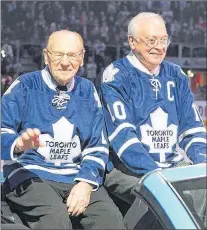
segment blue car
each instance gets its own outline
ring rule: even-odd
[[[194,165],[161,170],[156,170],[144,175],[134,191],[137,198],[126,214],[125,217],[126,222],[129,229],[207,229],[206,204],[206,183],[207,177],[206,168],[207,164],[197,164],[199,165]]]

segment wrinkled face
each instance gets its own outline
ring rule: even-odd
[[[85,51],[82,43],[80,39],[76,35],[72,34],[66,34],[68,33],[62,34],[61,33],[55,35],[49,41],[48,46],[44,51],[45,64],[49,67],[51,74],[56,81],[61,85],[66,85],[76,74],[77,73],[80,66],[83,66],[83,60]]]
[[[144,66],[151,71],[161,64],[166,55],[167,48],[169,44],[169,40],[165,25],[161,20],[155,18],[153,19],[149,19],[147,22],[139,23],[139,29],[137,34],[136,32],[134,36],[129,36],[129,42],[131,49],[133,52]]]

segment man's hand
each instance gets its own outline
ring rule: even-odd
[[[89,203],[90,199],[90,195],[92,191],[93,187],[89,184],[81,181],[73,187],[67,200],[67,206],[69,215],[73,216],[77,216],[84,212],[86,209]]]
[[[41,134],[39,129],[35,128],[34,129],[28,128],[17,138],[16,145],[15,147],[21,151],[25,151],[29,149],[34,148],[42,147],[45,145],[39,141],[39,135]]]

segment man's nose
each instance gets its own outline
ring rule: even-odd
[[[157,41],[156,48],[159,49],[163,49],[164,46],[162,42],[161,41]]]
[[[167,48],[166,43],[165,45],[162,41],[158,40],[156,45],[155,48],[161,50],[162,49],[166,49]]]
[[[66,55],[68,54],[64,54],[64,55],[61,61],[61,65],[66,66],[71,65],[71,63],[68,56]]]

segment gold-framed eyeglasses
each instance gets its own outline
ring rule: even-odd
[[[82,50],[82,51],[74,53],[70,52],[66,53],[57,51],[50,51],[46,48],[47,51],[51,56],[52,61],[61,61],[63,58],[65,54],[69,60],[78,62],[79,60],[80,62],[80,57],[85,53],[85,49]]]
[[[163,46],[168,47],[170,43],[170,38],[166,37],[159,39],[150,38],[145,41],[144,39],[138,38],[140,40],[147,46],[150,48],[154,48],[155,47],[159,44],[162,44]],[[132,37],[137,43],[138,41],[136,38]]]

